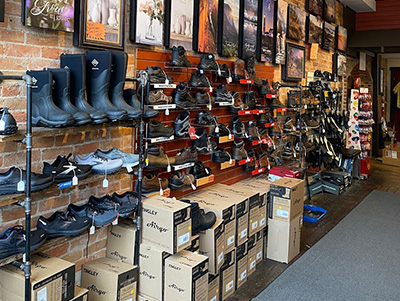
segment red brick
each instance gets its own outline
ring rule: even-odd
[[[41,200],[38,204],[39,208],[39,212],[45,212],[50,210],[55,211],[59,210],[62,211],[66,208],[69,203],[69,196],[67,195],[63,195],[65,196],[50,198],[51,199]]]
[[[89,254],[92,254],[105,248],[107,240],[106,239],[102,239],[104,240],[97,241],[93,244],[90,244],[89,247]]]
[[[55,145],[58,146],[69,145],[73,145],[84,142],[82,140],[83,136],[80,134],[65,134],[67,135],[57,136],[55,138]]]
[[[59,62],[49,59],[39,59],[33,58],[35,59],[29,59],[27,69],[34,70],[40,70],[44,68],[55,68],[59,67]]]
[[[73,152],[73,147],[71,146],[68,146],[64,147],[60,147],[47,149],[43,149],[42,152],[42,160],[44,161],[48,161],[56,159],[57,156],[60,155],[68,155],[68,154]]]
[[[70,241],[69,251],[71,251],[73,252],[79,249],[86,248],[88,237],[87,233],[86,232],[82,234],[75,238],[74,237],[72,241]]]
[[[3,71],[26,71],[28,68],[28,60],[19,58],[0,58],[0,65]],[[2,40],[1,35],[0,33],[0,40]]]
[[[74,252],[69,252],[62,255],[61,258],[67,261],[74,263],[80,259],[82,258],[83,250],[82,252],[82,249]]]
[[[65,242],[60,245],[56,245],[54,248],[48,249],[47,248],[43,250],[43,254],[44,253],[47,255],[54,257],[58,257],[66,253],[68,249],[69,245],[69,241]]]
[[[26,153],[24,152],[17,152],[19,153],[15,153],[4,155],[4,166],[13,166],[17,165],[20,166],[24,166],[25,164]],[[38,150],[33,150],[32,153],[32,161],[39,161],[40,159],[40,151]]]
[[[2,154],[10,152],[14,152],[17,151],[18,147],[18,144],[13,142],[8,142],[4,143],[0,143],[0,153]]]
[[[38,45],[43,46],[58,46],[58,36],[52,35],[53,36],[41,35],[29,34],[31,35],[27,35],[26,44]]]
[[[40,47],[34,46],[31,45],[27,46],[12,44],[7,44],[5,48],[4,54],[7,56],[12,57],[40,57],[41,50]]]
[[[36,148],[43,148],[52,147],[54,144],[54,137],[35,137],[33,134],[33,147]]]
[[[21,15],[21,5],[22,4],[18,3],[7,1],[6,6],[6,12],[8,15],[12,15],[19,16]]]
[[[24,218],[25,214],[24,210],[22,207],[14,205],[10,205],[5,207],[4,207],[1,212],[2,218],[2,223],[5,223]],[[32,215],[36,214],[37,210],[37,207],[35,203],[32,203],[31,208],[31,213]]]
[[[2,87],[2,96],[5,97],[14,97],[22,94],[25,95],[26,93],[26,86],[22,84],[4,84]],[[24,103],[24,108],[26,107],[26,103]],[[10,46],[5,46],[8,47]]]
[[[98,189],[97,195],[102,196],[106,194],[109,194],[115,191],[118,191],[120,186],[120,183],[118,182],[114,183],[110,183],[110,178],[109,180],[109,186],[107,188],[103,188],[101,184],[100,186],[99,184]]]
[[[44,47],[42,49],[42,57],[45,58],[55,59],[59,59],[60,55],[60,54],[65,53],[69,53],[68,49],[63,51],[62,48]]]
[[[25,38],[24,35],[24,33],[19,31],[12,31],[4,29],[1,29],[0,32],[0,40],[3,42],[8,42],[23,43]]]
[[[91,143],[80,145],[75,146],[75,154],[88,154],[95,151],[99,148],[99,142],[93,142]]]

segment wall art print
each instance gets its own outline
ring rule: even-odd
[[[243,34],[242,55],[244,59],[256,54],[257,44],[258,10],[258,0],[244,0]]]
[[[259,46],[260,49],[258,57],[262,62],[266,62],[273,63],[273,55],[274,25],[274,18],[275,4],[274,0],[261,0],[260,2],[262,6],[260,9],[261,14],[259,17],[259,31],[261,35]]]
[[[336,32],[335,26],[327,22],[324,22],[323,38],[322,47],[324,49],[330,51],[330,50],[334,50],[335,46],[335,42]]]
[[[208,53],[217,53],[218,25],[218,0],[198,0],[198,7],[194,7],[198,10],[197,16],[198,14],[198,19],[195,24],[198,24],[197,28],[198,28],[196,40],[194,49],[199,52]]]
[[[119,49],[123,49],[124,37],[124,26],[125,4],[124,0],[82,0],[80,9],[75,10],[75,19],[80,21],[79,22],[75,21],[74,38],[74,46],[86,46]],[[77,10],[79,12],[78,16],[76,15]]]
[[[284,76],[285,80],[290,81],[300,81],[305,75],[305,47],[301,46],[295,44],[287,43],[286,48],[286,57],[285,72]]]
[[[337,43],[336,47],[338,51],[339,50],[345,52],[347,47],[347,29],[341,26],[337,26]]]
[[[323,17],[323,10],[324,4],[323,0],[306,0],[306,9],[311,13],[318,16]]]
[[[276,3],[276,14],[275,45],[275,64],[285,64],[285,55],[286,41],[287,25],[288,3],[282,0],[278,0]]]
[[[329,22],[334,23],[335,23],[336,9],[336,0],[325,0],[324,3],[324,19]]]
[[[289,5],[288,12],[288,29],[287,38],[292,39],[297,41],[302,40],[300,41],[305,41],[306,35],[306,12],[300,8],[294,5]]]
[[[320,45],[322,44],[323,22],[319,18],[315,16],[310,14],[309,16],[308,23],[308,43],[312,44],[316,43]]]
[[[38,27],[47,29],[63,31],[70,32],[74,32],[74,0],[66,0],[62,1],[56,0],[24,0],[25,10],[25,16],[24,25]]]
[[[347,60],[346,55],[345,55],[341,53],[337,52],[333,54],[333,62],[332,73],[338,77],[347,75],[346,74],[346,66]]]
[[[194,0],[166,0],[170,1],[169,12],[170,10],[169,31],[169,39],[169,43],[166,47],[183,46],[187,50],[191,50],[193,41],[193,24],[194,4]],[[168,31],[168,28],[165,30]]]
[[[137,43],[156,46],[161,46],[163,43],[164,17],[164,0],[134,0],[130,3],[135,2],[131,7],[135,9],[135,14],[131,20],[131,26],[134,26],[134,37],[133,41]],[[131,37],[132,40],[132,34]]]
[[[234,57],[238,56],[239,32],[239,28],[240,0],[220,0],[222,7],[220,5],[221,12],[219,12],[223,14],[222,18],[222,33],[221,50],[219,51],[222,56]]]

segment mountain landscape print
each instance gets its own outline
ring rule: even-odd
[[[222,33],[223,37],[222,38],[222,56],[233,57],[238,55],[238,44],[239,36],[238,32],[239,28],[239,8],[240,0],[224,0],[223,7],[223,26]]]

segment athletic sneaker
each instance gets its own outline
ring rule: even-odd
[[[74,157],[74,161],[79,164],[92,166],[92,173],[97,174],[111,174],[117,171],[122,167],[123,163],[124,162],[120,159],[116,159],[112,160],[106,158],[97,152],[94,152],[89,154],[85,156],[75,155]]]
[[[100,198],[97,198],[93,196],[90,196],[89,200],[89,204],[94,208],[105,211],[113,211],[118,213],[120,217],[124,218],[129,216],[129,215],[135,211],[137,204],[135,204],[128,202],[121,202],[116,199],[115,199],[108,195],[106,195]]]
[[[81,165],[74,162],[69,161],[69,159],[72,154],[67,157],[63,156],[58,156],[54,162],[50,164],[44,161],[43,174],[48,175],[53,175],[55,183],[60,183],[72,180],[75,175],[79,181],[87,177],[91,173],[92,169],[90,165]]]
[[[107,151],[97,150],[96,153],[103,157],[108,158],[106,159],[112,160],[121,159],[123,162],[123,167],[131,166],[132,167],[137,166],[139,163],[139,155],[137,154],[133,154],[124,152],[114,147],[114,148],[111,149]]]
[[[88,203],[84,205],[79,206],[72,204],[69,205],[67,211],[76,217],[88,217],[92,223],[89,224],[99,227],[108,225],[112,223],[118,216],[118,212],[112,211],[106,211],[95,208],[90,204]]]
[[[71,213],[57,211],[47,218],[40,216],[37,222],[37,228],[46,231],[48,238],[64,237],[75,236],[80,234],[89,228],[91,224],[90,218],[86,216],[81,217],[72,215]]]

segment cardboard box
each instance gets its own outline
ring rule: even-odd
[[[137,300],[138,301],[156,301],[156,299],[151,298],[151,297],[139,294],[138,293]]]
[[[188,248],[184,249],[191,252],[199,252],[200,242],[200,237],[197,233],[196,235],[191,237],[191,244]]]
[[[224,259],[224,263],[222,267],[221,266],[220,277],[220,300],[225,300],[235,292],[236,267],[236,262],[235,249],[226,254],[225,252]]]
[[[165,292],[164,297],[166,301],[172,300],[199,301],[207,300],[208,296],[208,257],[184,250],[166,259],[165,266]]]
[[[142,241],[147,244],[152,244],[158,248],[172,254],[174,254],[188,247],[191,243],[191,229],[190,208],[190,204],[185,203],[177,200],[160,196],[155,196],[143,200],[142,229]]]
[[[164,275],[165,259],[172,255],[153,246],[153,245],[142,243],[140,246],[140,260],[138,282],[138,288],[139,294],[144,296],[149,297],[154,300],[160,301],[163,300],[164,290]]]
[[[82,286],[89,290],[89,301],[103,301],[116,300],[117,295],[119,301],[125,301],[136,300],[137,291],[138,267],[125,263],[107,258],[102,258],[84,263],[82,269]]]
[[[237,247],[236,248],[236,278],[235,284],[236,290],[247,281],[248,271],[248,257],[247,246],[247,242],[245,242],[245,243]]]
[[[258,234],[254,234],[254,235],[249,237],[248,240],[247,244],[248,258],[248,276],[249,276],[256,270],[256,266],[257,262],[256,263],[257,248],[257,244],[256,235]]]
[[[292,170],[285,166],[275,166],[277,167],[272,167],[269,171],[268,181],[269,180],[273,182],[274,182],[282,178],[282,177],[293,178],[298,178],[301,176],[301,172],[298,170]]]
[[[289,222],[276,219],[270,219],[268,227],[267,259],[268,258],[279,262],[288,263],[295,257],[299,254],[300,250],[300,237],[302,221],[302,214],[300,214]]]
[[[235,245],[235,231],[236,227],[235,208],[234,204],[230,204],[227,202],[220,202],[216,197],[215,192],[204,190],[188,195],[187,198],[194,202],[198,202],[200,207],[205,210],[206,213],[210,211],[215,213],[218,219],[222,219],[224,222],[224,234],[225,238],[224,247],[224,252],[229,252],[234,249]]]
[[[220,292],[220,279],[219,274],[215,275],[209,275],[208,286],[208,297],[207,301],[218,301],[221,299],[219,298]]]
[[[220,269],[224,262],[224,246],[225,240],[223,219],[217,219],[217,220],[213,227],[199,233],[200,238],[200,242],[199,253],[209,258],[209,273],[213,275],[218,274]]]
[[[75,286],[75,294],[74,298],[69,301],[88,301],[89,291],[87,289],[77,286]]]
[[[334,178],[338,178],[340,180],[344,183],[346,188],[352,185],[352,179],[350,175],[348,173],[340,171],[322,171],[321,174],[323,176],[329,176]]]
[[[382,152],[382,160],[384,164],[395,166],[400,166],[400,149],[396,148],[384,148]]]
[[[256,264],[258,265],[264,258],[264,252],[265,248],[263,231],[260,231],[255,234],[256,240]]]
[[[32,265],[31,268],[31,301],[49,300],[56,301],[66,301],[74,298],[75,280],[75,265],[65,260],[53,257],[49,257],[41,254],[34,254],[31,258]],[[24,292],[25,283],[24,272],[15,266],[8,264],[0,268],[0,300],[24,301]]]
[[[281,178],[273,183],[270,188],[271,198],[269,213],[269,218],[288,222],[298,215],[303,213],[304,196],[305,188],[305,181],[303,180],[288,178]]]
[[[111,259],[117,260],[130,264],[134,265],[135,246],[136,232],[137,230],[136,225],[129,225],[120,223],[122,224],[110,227],[107,237],[107,251],[106,256]]]

